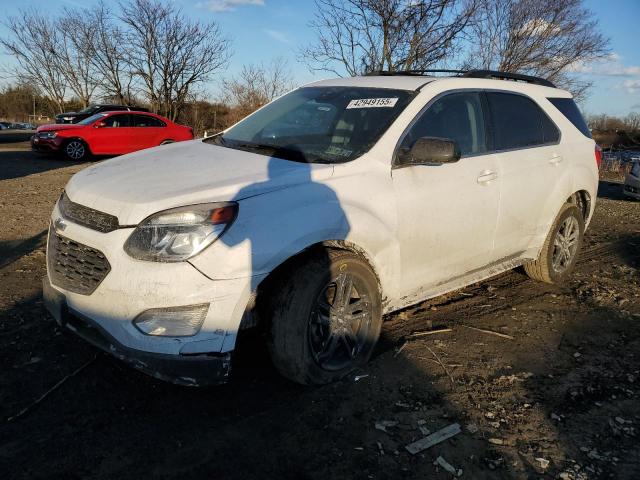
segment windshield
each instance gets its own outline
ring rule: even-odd
[[[296,90],[276,100],[223,133],[204,140],[224,147],[245,150],[295,161],[317,163],[341,163],[354,159],[369,150],[387,129],[412,98],[412,92],[392,89],[341,87],[309,87]]]
[[[77,124],[82,125],[89,125],[107,115],[107,113],[100,113],[93,115],[77,123]]]
[[[95,105],[89,105],[89,106],[85,108],[78,112],[78,113],[83,114],[90,114],[99,108]]]

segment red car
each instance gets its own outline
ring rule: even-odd
[[[120,155],[151,147],[169,143],[194,139],[193,130],[189,127],[176,124],[164,117],[146,112],[133,112],[114,111],[96,114],[83,120],[76,124],[58,124],[44,125],[38,128],[31,141],[32,148],[39,151],[62,152],[68,159],[77,161],[86,159],[90,155]]]

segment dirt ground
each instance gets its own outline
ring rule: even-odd
[[[42,309],[40,281],[45,274],[45,236],[51,207],[71,175],[86,166],[30,153],[25,144],[0,144],[0,385],[0,478],[41,479],[111,478],[374,479],[445,479],[453,477],[435,460],[440,456],[464,479],[595,478],[639,479],[640,470],[640,203],[624,199],[616,181],[602,181],[595,215],[575,275],[561,288],[537,284],[517,270],[389,317],[384,327],[382,341],[368,368],[333,385],[307,389],[290,383],[276,375],[258,338],[249,335],[241,340],[232,382],[224,387],[192,389],[162,383],[139,373],[61,331]],[[408,443],[457,422],[463,430],[452,438],[413,456],[404,448]],[[447,327],[452,330],[412,338],[411,333]],[[62,379],[63,383],[41,401],[33,403]]]

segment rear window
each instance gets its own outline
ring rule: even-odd
[[[503,150],[532,147],[557,143],[560,137],[560,133],[557,127],[534,101],[522,95],[498,92],[488,92],[487,96],[491,113],[494,136],[494,150]]]
[[[592,138],[591,133],[575,102],[570,98],[547,98],[583,135],[589,138]]]

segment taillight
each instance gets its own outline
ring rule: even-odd
[[[595,144],[595,158],[598,168],[600,168],[602,160],[602,148],[597,144]]]

